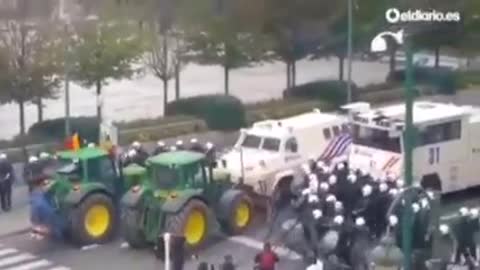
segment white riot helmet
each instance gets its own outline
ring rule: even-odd
[[[387,179],[386,175],[381,175],[379,178],[380,182],[387,182],[388,179]]]
[[[369,174],[369,173],[366,169],[362,168],[360,171],[360,175],[363,177],[370,175]]]
[[[3,160],[7,159],[7,155],[4,153],[0,153],[0,160]]]
[[[308,202],[310,203],[314,203],[319,202],[319,199],[317,195],[313,194],[309,193],[311,194],[308,194]]]
[[[462,216],[466,216],[470,213],[469,212],[468,208],[464,207],[462,207],[462,209],[461,207],[459,211],[461,215]]]
[[[359,217],[355,220],[355,224],[358,226],[364,226],[365,224],[366,223],[364,218],[363,217]]]
[[[316,209],[312,211],[313,217],[316,219],[318,219],[322,217],[323,215],[322,211],[318,209]]]
[[[165,145],[164,141],[158,141],[157,144],[157,146],[161,147],[165,147]]]
[[[390,190],[389,193],[390,195],[395,196],[398,194],[398,190],[394,188]]]
[[[363,186],[362,191],[362,195],[365,197],[367,197],[371,195],[372,193],[372,186],[368,185],[364,185],[366,186]]]
[[[331,176],[330,174],[328,181],[329,185],[335,185],[337,182],[337,178],[336,176],[332,174]]]
[[[28,162],[31,163],[39,161],[37,160],[39,159],[35,156],[30,156]]]
[[[344,221],[344,217],[339,215],[337,216],[335,216],[334,220],[333,220],[335,224],[342,225]]]
[[[195,144],[199,142],[198,141],[197,138],[192,138],[190,141],[191,144]]]
[[[405,184],[403,180],[400,179],[396,181],[396,186],[399,188],[403,188]]]
[[[335,210],[339,211],[343,209],[343,205],[342,202],[338,201],[336,201],[335,204]]]
[[[430,199],[434,199],[434,193],[431,191],[427,191],[427,193],[426,191],[427,195]]]
[[[45,152],[41,152],[39,156],[40,159],[47,159],[51,156],[49,154]]]
[[[327,191],[329,190],[329,184],[324,182],[323,181],[320,185],[320,189],[326,192]]]
[[[209,142],[206,143],[206,148],[210,150],[211,149],[214,147],[213,143]]]
[[[339,170],[343,170],[345,167],[346,166],[342,163],[340,163],[336,165],[336,168]]]
[[[322,161],[317,161],[316,166],[317,164],[317,167],[322,169],[323,171],[325,167],[325,163]]]
[[[413,203],[412,206],[413,212],[415,213],[419,212],[420,208],[420,205],[417,203]]]
[[[479,216],[479,209],[475,208],[474,208],[470,210],[470,216],[473,218],[478,218]]]
[[[429,207],[429,203],[428,199],[424,198],[420,200],[420,204],[423,209],[425,209]]]
[[[89,148],[94,148],[95,147],[95,143],[90,143],[86,146]]]
[[[306,174],[310,174],[311,172],[310,165],[308,164],[303,164],[302,167],[303,172]]]
[[[450,230],[448,225],[444,224],[442,224],[439,226],[439,230],[442,235],[446,235],[448,234]]]
[[[398,217],[394,215],[391,215],[389,218],[389,222],[390,226],[396,226],[398,223]]]
[[[134,157],[137,153],[138,152],[134,149],[131,149],[128,153],[127,155],[130,157]]]
[[[177,149],[177,147],[175,146],[171,146],[170,149],[170,151],[176,151]]]
[[[357,177],[353,174],[349,174],[347,178],[350,183],[355,183],[357,179]]]
[[[141,145],[138,141],[134,141],[132,144],[132,147],[137,149],[141,147]]]
[[[386,192],[388,189],[388,185],[385,183],[381,183],[379,186],[380,193],[381,192]]]
[[[176,143],[176,145],[180,147],[183,146],[183,141],[182,140],[178,140]]]
[[[302,195],[306,196],[307,195],[311,194],[312,192],[310,188],[306,188],[302,190]]]
[[[333,195],[331,194],[327,196],[326,201],[329,202],[334,202],[332,203],[336,202],[336,197]]]
[[[331,168],[328,166],[326,165],[322,167],[325,174],[326,173],[331,173]]]

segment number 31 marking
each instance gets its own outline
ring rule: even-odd
[[[440,163],[439,162],[440,151],[439,147],[434,147],[429,149],[429,164],[431,165]]]

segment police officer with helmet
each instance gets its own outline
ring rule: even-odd
[[[168,149],[166,145],[163,141],[158,141],[153,153],[153,155],[157,155],[163,153],[168,152]]]
[[[7,211],[11,211],[11,203],[12,185],[15,179],[14,170],[12,164],[8,161],[6,153],[0,153],[0,201],[2,210]]]
[[[38,184],[39,181],[43,179],[43,170],[42,165],[37,157],[33,155],[29,157],[28,162],[25,166],[24,168],[23,175],[25,181],[29,188],[29,192],[31,192],[36,184]]]

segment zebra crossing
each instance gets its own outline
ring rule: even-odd
[[[0,270],[72,270],[68,267],[58,265],[48,260],[39,257],[33,254],[28,253],[20,251],[14,248],[7,247],[0,243]]]

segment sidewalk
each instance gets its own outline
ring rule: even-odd
[[[12,200],[12,208],[10,212],[0,212],[0,238],[20,233],[25,232],[29,229],[30,225],[29,218],[30,214],[30,210],[28,202],[28,189],[25,185],[21,187],[17,187],[13,189]]]

